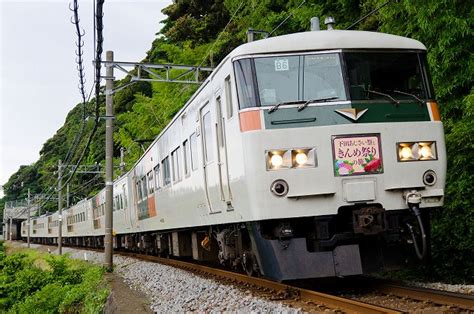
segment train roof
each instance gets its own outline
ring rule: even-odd
[[[326,50],[341,49],[399,49],[426,50],[426,47],[420,42],[416,40],[400,36],[376,32],[337,30],[325,30],[323,31],[315,31],[296,33],[269,38],[244,44],[238,47],[231,53],[231,57],[251,54],[274,53],[296,51]]]

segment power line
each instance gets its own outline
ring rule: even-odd
[[[358,19],[357,21],[352,24],[347,28],[345,29],[348,30],[350,29],[359,23],[364,20],[368,17],[375,13],[379,10],[385,6],[390,3],[390,0],[386,2],[378,7],[367,14]]]
[[[74,0],[73,8],[69,10],[73,11],[74,15],[71,21],[75,26],[76,30],[77,40],[76,44],[77,48],[76,53],[76,60],[79,79],[79,88],[82,99],[82,115],[81,126],[80,130],[76,135],[71,146],[66,155],[65,162],[67,165],[75,154],[79,142],[82,138],[85,126],[86,110],[85,78],[83,60],[83,49],[84,43],[82,39],[86,32],[80,27],[79,21],[80,23],[78,8],[79,8],[77,0]]]
[[[238,7],[233,13],[231,17],[228,22],[218,36],[211,47],[207,52],[206,55],[201,62],[198,67],[200,67],[209,55],[212,50],[213,49],[223,33],[230,24],[236,15],[243,5],[244,3],[244,1],[242,1],[239,5]]]
[[[102,46],[103,42],[103,8],[104,0],[97,0],[97,8],[95,12],[95,21],[96,29],[94,30],[97,36],[95,64],[95,82],[94,86],[95,90],[95,114],[94,125],[92,130],[89,136],[85,146],[81,153],[79,158],[69,177],[59,188],[61,190],[71,181],[75,174],[77,169],[90,145],[92,139],[96,132],[98,128],[99,123],[100,93],[101,69],[101,59],[103,50]],[[54,192],[52,192],[40,206],[42,206],[48,202],[51,198]],[[60,181],[57,179],[56,183]]]
[[[294,12],[302,6],[306,1],[307,0],[303,0],[294,11],[290,13],[282,22],[269,33],[269,37],[270,36],[279,28],[291,17],[293,16]]]

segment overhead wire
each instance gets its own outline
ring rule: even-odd
[[[93,88],[95,91],[95,101],[94,124],[93,128],[79,157],[69,176],[63,184],[58,188],[61,190],[71,181],[75,174],[87,151],[98,128],[99,123],[100,105],[100,92],[101,72],[102,54],[103,50],[102,46],[103,44],[103,8],[104,0],[97,0],[97,4],[95,12],[94,21],[95,28],[94,32],[97,39],[95,47],[95,78]],[[53,192],[38,206],[44,206],[51,198],[54,192]],[[55,182],[59,183],[59,179]],[[67,163],[65,166],[69,166]],[[93,94],[91,93],[89,97]]]
[[[353,27],[370,16],[378,11],[382,8],[387,5],[392,1],[390,0],[386,2],[373,10],[360,18],[348,27],[345,29],[347,30],[351,29]]]
[[[292,17],[296,10],[300,8],[306,1],[307,0],[303,0],[298,6],[298,7],[291,12],[290,13],[282,22],[269,33],[269,37],[270,36],[279,28],[291,17]]]
[[[86,106],[85,77],[83,61],[83,50],[84,42],[82,38],[85,34],[85,30],[80,27],[80,22],[78,9],[79,9],[78,1],[74,0],[72,9],[70,5],[70,10],[74,13],[73,17],[71,21],[75,26],[77,38],[76,44],[77,48],[75,52],[76,54],[76,60],[79,79],[79,85],[78,87],[81,95],[82,101],[82,114],[80,131],[77,132],[72,144],[67,153],[64,162],[67,165],[72,158],[74,156],[78,146],[78,144],[82,137],[84,132],[86,121],[85,123],[86,115]]]
[[[224,32],[230,24],[238,12],[242,7],[244,3],[244,1],[242,1],[237,8],[233,13],[225,26],[222,30],[218,35],[218,36],[211,47],[208,50],[205,56],[201,62],[198,66],[198,67],[202,66],[202,65],[209,55],[213,49]]]

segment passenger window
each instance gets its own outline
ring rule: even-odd
[[[147,175],[148,185],[148,193],[149,195],[153,194],[155,189],[154,188],[154,184],[153,171],[149,171]]]
[[[189,175],[190,171],[190,160],[189,141],[187,140],[186,139],[183,143],[183,149],[184,169],[185,175]]]
[[[193,171],[197,169],[197,138],[195,133],[192,133],[190,137],[190,143],[191,161],[191,167]]]
[[[165,187],[171,183],[171,177],[169,161],[169,157],[166,157],[162,162],[163,179],[163,183]]]
[[[124,208],[128,207],[127,206],[127,195],[126,190],[126,186],[124,183],[123,187],[124,203]]]
[[[143,192],[142,199],[143,199],[147,197],[147,180],[146,176],[143,176],[142,179],[142,194]]]
[[[226,77],[225,82],[225,87],[226,103],[226,107],[227,119],[230,119],[233,115],[232,93],[231,87],[230,75]]]
[[[142,190],[141,180],[137,180],[136,184],[137,188],[137,200],[141,200],[142,198],[142,192],[141,188]]]
[[[160,164],[159,164],[154,167],[155,176],[155,184],[156,190],[159,190],[161,186],[161,182],[160,169]]]
[[[172,162],[173,180],[174,182],[178,182],[181,180],[180,163],[179,159],[180,151],[180,146],[171,153]]]

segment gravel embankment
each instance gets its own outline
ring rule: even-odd
[[[160,264],[142,261],[132,258],[114,255],[115,273],[124,278],[125,282],[133,289],[145,293],[151,301],[150,309],[156,312],[185,312],[189,311],[208,312],[236,311],[241,312],[276,312],[293,313],[300,312],[300,309],[291,308],[279,302],[267,300],[254,296],[250,290],[244,291],[229,284],[224,284],[210,279],[204,278],[183,270]],[[94,263],[103,263],[103,253],[94,252],[68,248],[63,248],[63,253],[69,253],[71,258],[84,259]]]

